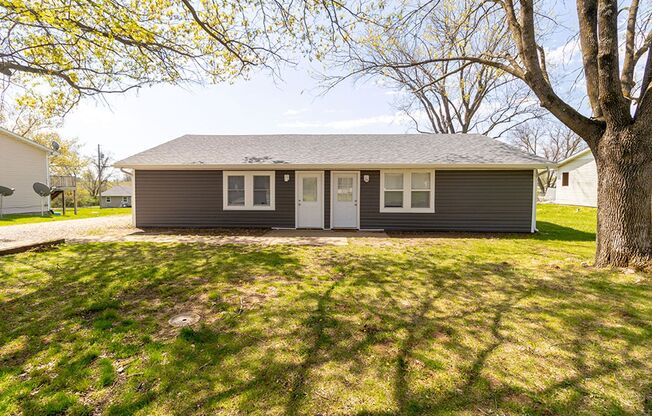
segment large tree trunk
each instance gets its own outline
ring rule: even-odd
[[[600,267],[611,266],[624,267],[628,266],[641,267],[650,267],[652,263],[652,130],[649,126],[630,125],[615,131],[609,128],[597,142],[597,148],[592,149],[596,159],[598,175],[598,221],[596,265]]]

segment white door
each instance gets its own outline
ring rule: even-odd
[[[322,172],[297,172],[297,228],[323,228],[323,191]]]
[[[358,228],[358,173],[340,173],[334,172],[332,175],[332,228]]]

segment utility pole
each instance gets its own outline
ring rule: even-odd
[[[98,175],[98,203],[101,209],[102,204],[101,202],[102,194],[101,190],[102,184],[102,167],[101,169],[102,161],[101,147],[98,143],[97,149],[97,153],[98,159],[97,163]]]

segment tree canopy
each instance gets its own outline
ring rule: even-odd
[[[63,115],[83,97],[126,92],[133,89],[157,83],[221,82],[247,76],[253,67],[264,67],[273,71],[283,62],[290,63],[297,54],[308,52],[318,57],[335,44],[335,35],[346,31],[345,15],[357,16],[359,6],[342,4],[331,0],[301,1],[243,1],[187,0],[172,1],[150,0],[129,1],[117,0],[89,1],[71,0],[0,0],[0,73],[4,84],[3,105],[36,108],[46,117]]]

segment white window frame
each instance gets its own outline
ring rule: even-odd
[[[128,201],[128,197],[127,196],[123,196],[122,198],[122,202],[125,203],[129,202]]]
[[[256,211],[260,210],[267,211],[271,211],[275,210],[275,171],[223,171],[223,210],[239,210]],[[245,182],[245,204],[241,206],[234,206],[228,205],[228,178],[231,176],[244,176]],[[253,204],[254,197],[253,182],[253,176],[266,176],[270,177],[270,206],[257,206]]]
[[[106,196],[108,197],[105,197],[105,203],[111,203],[112,201],[111,197],[110,196]]]
[[[380,170],[380,213],[435,213],[435,170],[423,169],[393,169],[391,170]],[[430,173],[430,203],[428,208],[411,208],[411,195],[412,191],[411,186],[411,179],[412,173]],[[385,173],[403,173],[403,207],[385,207]]]

